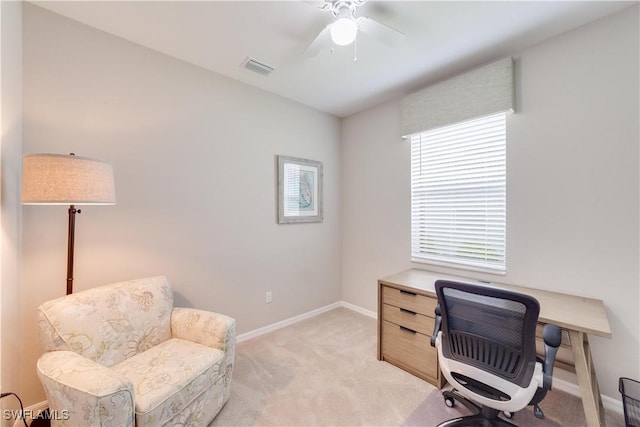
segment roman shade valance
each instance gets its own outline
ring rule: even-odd
[[[402,136],[406,137],[413,134],[475,118],[506,111],[513,111],[515,103],[514,88],[514,74],[513,59],[509,57],[494,62],[441,82],[427,87],[403,98],[401,102],[402,110]]]

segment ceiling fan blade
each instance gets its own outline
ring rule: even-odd
[[[332,7],[332,3],[330,1],[322,0],[299,0],[304,3],[322,11],[330,11]]]
[[[303,55],[306,57],[313,57],[317,55],[320,51],[324,47],[328,46],[331,40],[330,35],[330,29],[331,23],[322,30],[305,50]]]
[[[405,35],[402,33],[371,18],[365,17],[358,17],[356,20],[359,26],[359,30],[371,37],[389,46],[393,47],[397,46],[405,39]]]
[[[317,6],[317,8],[323,11],[328,11],[332,10],[332,3],[330,2],[324,1],[323,3]]]

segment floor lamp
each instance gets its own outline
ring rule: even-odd
[[[67,295],[73,293],[73,276],[75,221],[75,215],[81,213],[81,209],[76,209],[75,205],[110,205],[115,204],[115,190],[112,166],[100,161],[78,156],[71,155],[45,154],[27,154],[23,156],[22,205],[69,205],[67,267],[66,291]]]

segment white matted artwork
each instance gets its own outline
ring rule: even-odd
[[[322,201],[322,185],[323,171],[321,162],[311,160],[278,155],[277,159],[278,167],[278,223],[322,222],[323,218]]]

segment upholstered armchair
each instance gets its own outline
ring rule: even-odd
[[[44,352],[37,363],[38,374],[47,395],[49,407],[58,419],[51,422],[55,426],[138,426],[207,426],[229,398],[235,350],[235,320],[223,315],[195,309],[173,307],[173,294],[167,278],[159,276],[102,286],[44,303],[38,310],[39,333]]]

